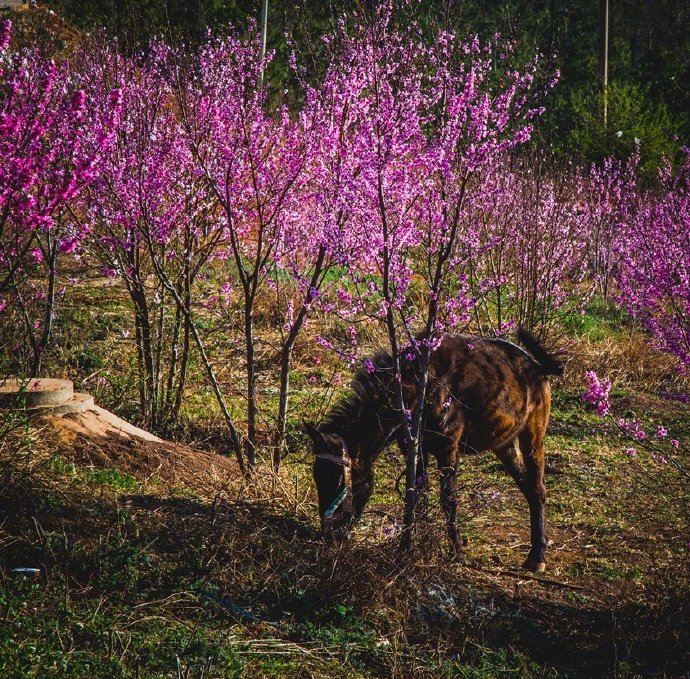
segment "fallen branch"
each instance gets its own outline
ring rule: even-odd
[[[500,575],[516,577],[522,579],[532,580],[544,584],[551,585],[565,589],[577,590],[578,591],[589,591],[586,587],[565,582],[549,578],[538,576],[528,573],[520,573],[509,570],[492,571]]]

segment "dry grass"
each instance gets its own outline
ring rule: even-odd
[[[11,578],[2,580],[0,608],[12,638],[0,636],[0,675],[4,654],[18,662],[9,644],[38,648],[36,667],[67,666],[61,676],[306,677],[681,676],[690,670],[689,486],[678,475],[645,459],[628,460],[614,428],[591,416],[579,399],[585,368],[613,378],[615,414],[635,414],[647,423],[670,422],[688,438],[689,406],[664,400],[652,393],[688,391],[669,358],[650,349],[641,333],[627,327],[599,338],[583,334],[566,347],[566,376],[554,384],[554,411],[548,444],[548,533],[551,540],[547,577],[535,578],[517,569],[528,549],[528,516],[524,501],[490,455],[464,460],[458,481],[462,530],[468,541],[464,562],[448,560],[443,519],[434,484],[411,557],[400,557],[396,529],[401,511],[395,485],[401,462],[382,458],[377,468],[377,493],[350,543],[339,549],[319,542],[308,451],[294,422],[292,452],[278,476],[263,462],[251,483],[240,477],[233,461],[217,456],[225,436],[205,384],[195,369],[184,420],[194,425],[177,432],[182,440],[203,442],[205,451],[181,445],[132,444],[83,436],[67,442],[50,430],[21,427],[0,441],[1,566],[39,565],[45,576],[38,590],[27,595]],[[90,310],[111,302],[89,356],[117,356],[102,370],[110,382],[102,395],[124,415],[135,411],[130,380],[132,344],[111,332],[121,316],[119,293],[88,286],[72,302],[89,323]],[[317,418],[333,396],[332,374],[348,372],[340,360],[318,351],[310,337],[317,332],[340,338],[342,324],[317,318],[295,350],[294,413]],[[269,300],[263,300],[259,384],[264,407],[262,428],[270,431],[275,398],[276,352],[279,337]],[[236,349],[218,338],[211,345],[238,419],[242,418],[241,365]],[[99,368],[73,362],[79,346],[64,343],[55,364],[86,378]],[[360,339],[372,350],[385,343],[375,327],[363,327]],[[81,670],[79,654],[89,658],[91,670]],[[318,384],[304,386],[312,374]],[[260,450],[264,462],[272,451]]]
[[[677,369],[677,362],[672,356],[653,349],[650,345],[649,338],[640,331],[633,328],[619,336],[593,340],[587,337],[582,337],[568,342],[565,349],[565,365],[564,384],[572,389],[582,387],[584,370],[594,370],[598,375],[609,377],[617,389],[632,389],[655,392],[690,392],[690,377],[681,375]]]
[[[393,488],[398,465],[387,460],[378,465],[379,492],[349,544],[340,548],[321,545],[316,534],[315,497],[307,461],[292,460],[277,476],[262,465],[251,484],[234,473],[201,475],[209,454],[186,449],[183,465],[194,472],[174,476],[158,473],[172,452],[165,446],[84,439],[67,445],[48,429],[17,429],[1,448],[5,519],[0,536],[3,566],[38,564],[46,574],[43,588],[32,601],[44,620],[52,620],[75,647],[102,661],[116,656],[124,676],[159,676],[142,659],[145,633],[158,639],[158,661],[173,676],[202,677],[202,664],[192,653],[198,643],[223,652],[244,676],[347,677],[534,676],[680,675],[690,667],[687,554],[688,488],[668,472],[623,459],[619,444],[573,398],[558,406],[550,439],[549,570],[545,578],[532,577],[516,568],[527,552],[528,518],[524,501],[489,456],[465,460],[460,475],[461,522],[469,541],[464,563],[448,560],[442,517],[433,487],[412,556],[401,557],[392,529],[401,509]],[[74,620],[106,620],[115,648],[108,651],[76,633]],[[67,595],[77,618],[64,619],[53,600]],[[209,676],[223,676],[218,658],[207,660]],[[26,609],[11,620],[40,626]],[[18,636],[28,643],[32,632]],[[651,400],[647,409],[664,405]]]

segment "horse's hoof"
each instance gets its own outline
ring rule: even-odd
[[[529,558],[523,563],[523,568],[533,573],[541,573],[545,572],[546,568],[545,562],[541,561],[536,561]]]
[[[465,564],[465,557],[461,549],[451,549],[448,554],[449,561],[456,564],[463,565]]]

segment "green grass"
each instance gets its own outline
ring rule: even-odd
[[[528,657],[516,650],[510,648],[494,651],[488,651],[482,648],[476,665],[452,660],[445,660],[438,662],[431,662],[428,669],[433,672],[434,676],[445,679],[497,679],[501,677],[507,677],[531,679],[543,679],[560,676],[555,670],[549,670],[532,661]]]
[[[630,318],[625,312],[616,307],[613,303],[595,295],[588,303],[583,313],[572,312],[564,315],[561,319],[561,324],[568,335],[575,337],[587,337],[593,341],[600,341],[607,338],[616,338],[630,326]]]
[[[114,468],[100,468],[102,469],[87,470],[86,475],[88,480],[94,483],[107,485],[116,490],[123,491],[129,491],[137,489],[141,486],[140,482],[134,477],[128,474],[122,472]]]
[[[145,679],[172,676],[199,677],[201,668],[205,668],[208,676],[235,678],[242,676],[242,664],[233,648],[225,642],[225,632],[205,619],[203,612],[193,626],[183,622],[154,615],[141,617],[132,625],[131,610],[124,605],[86,596],[76,596],[60,582],[52,584],[31,584],[21,579],[7,579],[0,588],[0,603],[5,613],[5,624],[0,626],[0,675],[14,679],[53,677],[78,679],[139,677]],[[178,668],[190,674],[177,675]]]

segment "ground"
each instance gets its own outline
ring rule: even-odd
[[[291,460],[277,477],[262,468],[252,483],[244,481],[229,458],[177,444],[97,437],[82,432],[69,437],[46,421],[17,429],[3,447],[3,522],[0,534],[4,572],[0,600],[4,621],[0,633],[0,671],[10,677],[137,677],[600,676],[681,676],[690,669],[690,592],[687,568],[688,485],[675,487],[676,477],[661,478],[666,469],[639,458],[630,459],[609,425],[593,416],[575,393],[557,392],[549,439],[548,474],[550,559],[545,577],[533,577],[518,568],[527,551],[528,519],[525,503],[490,454],[464,459],[460,479],[461,527],[468,541],[463,561],[450,560],[434,487],[419,529],[415,554],[401,559],[397,547],[396,522],[401,514],[394,483],[401,464],[392,450],[379,467],[378,492],[350,544],[340,549],[319,543],[308,457]],[[650,395],[620,394],[613,402],[617,410],[654,412],[683,426],[687,406]],[[36,582],[8,575],[9,566],[38,566],[42,574]]]
[[[298,428],[301,416],[316,418],[333,396],[331,376],[338,369],[303,343],[296,348],[291,449],[278,476],[272,473],[264,450],[254,479],[246,480],[227,453],[227,441],[208,389],[196,368],[176,442],[120,438],[70,420],[51,421],[0,416],[0,677],[80,678],[353,677],[682,677],[690,674],[690,479],[662,458],[663,442],[632,443],[617,430],[616,418],[638,418],[651,433],[660,422],[683,443],[674,460],[689,468],[690,412],[687,382],[674,373],[671,359],[651,349],[642,334],[604,307],[565,323],[566,377],[553,381],[553,410],[547,440],[547,533],[551,542],[545,576],[533,576],[519,568],[528,550],[528,506],[491,453],[463,459],[459,479],[460,525],[467,542],[462,559],[450,559],[433,469],[429,495],[410,556],[399,553],[401,500],[395,486],[403,465],[394,448],[383,454],[377,466],[376,492],[350,542],[339,549],[319,541],[309,444]],[[132,342],[125,340],[124,301],[105,285],[88,285],[72,291],[52,363],[102,404],[129,418],[136,414],[132,391]],[[613,376],[612,417],[601,420],[581,398],[584,367]],[[238,360],[227,360],[221,376],[227,394],[239,382]],[[277,368],[267,359],[262,362],[262,399],[275,398],[269,378]],[[40,568],[37,580],[11,574],[14,567]]]

